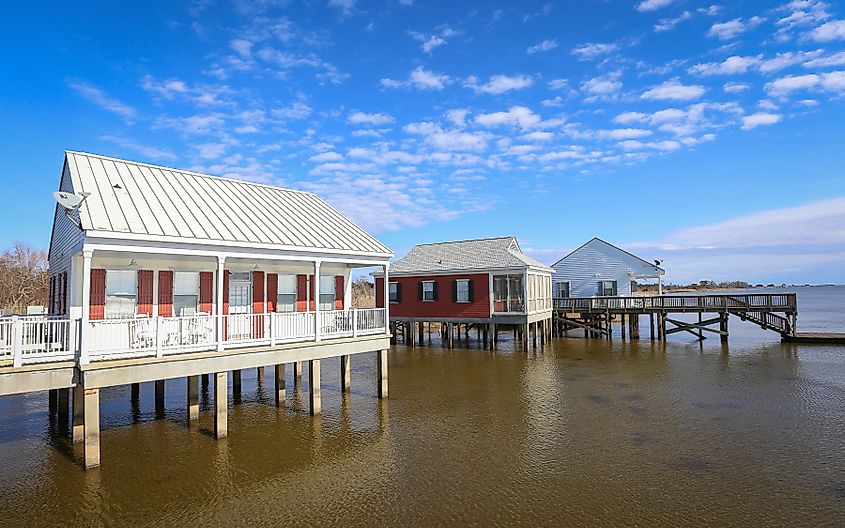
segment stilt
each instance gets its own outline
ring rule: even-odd
[[[165,380],[155,380],[155,411],[158,416],[164,415],[165,405]]]
[[[48,391],[48,411],[50,416],[56,415],[58,408],[58,389],[52,389]]]
[[[490,324],[484,325],[484,327],[482,333],[482,340],[483,346],[485,349],[489,347],[488,346],[489,328]]]
[[[69,416],[70,392],[71,388],[63,388],[58,390],[58,422],[60,429],[63,433],[67,431],[68,420]]]
[[[84,462],[86,470],[100,465],[100,442],[99,389],[83,389],[83,414],[84,442]]]
[[[351,383],[351,364],[349,355],[340,355],[341,381],[341,388],[342,392],[346,392],[350,391]],[[420,337],[422,342],[422,334]]]
[[[626,318],[625,314],[620,314],[620,324],[621,338],[624,342],[626,339],[626,327],[625,329],[626,322]]]
[[[242,393],[241,389],[242,385],[242,379],[241,370],[237,369],[232,371],[232,384],[233,402],[238,403],[241,401]]]
[[[653,342],[655,339],[654,314],[653,313],[649,313],[650,334],[650,338]]]
[[[728,320],[729,316],[728,313],[720,314],[720,340],[723,344],[728,342]]]
[[[214,430],[215,438],[219,439],[227,436],[228,432],[228,372],[219,372],[214,374],[214,399],[215,413]]]
[[[383,399],[388,397],[388,350],[382,350],[377,352],[377,365],[378,387],[378,398]]]
[[[424,322],[419,322],[417,326],[418,326],[417,330],[419,343],[421,346],[424,345]]]
[[[703,321],[702,312],[698,312],[698,324],[699,322],[698,334],[699,340],[704,340],[703,331],[701,328],[702,322]]]
[[[257,367],[257,385],[262,386],[265,374],[265,367],[261,366],[262,367]]]
[[[72,403],[72,442],[77,443],[83,441],[85,433],[84,426],[84,390],[81,383],[79,383],[73,388]]]
[[[453,323],[447,323],[448,345],[449,348],[453,348],[453,338],[454,330]]]
[[[303,370],[301,361],[297,361],[295,362],[294,363],[294,377],[297,381],[301,379],[302,377],[302,372]]]
[[[497,343],[498,345],[498,329],[496,324],[495,323],[491,323],[491,348],[495,350]]]
[[[285,398],[285,364],[277,364],[275,367],[275,373],[274,377],[276,405],[280,407],[284,406]]]
[[[139,400],[140,394],[140,383],[132,383],[130,386],[130,397],[132,402],[137,404]]]
[[[321,401],[320,378],[320,360],[308,360],[309,382],[309,411],[311,415],[315,415],[321,413]]]
[[[199,376],[187,376],[187,396],[188,418],[189,423],[199,418]]]

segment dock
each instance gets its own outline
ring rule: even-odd
[[[706,339],[705,333],[719,335],[723,343],[729,339],[729,316],[734,316],[757,325],[763,329],[777,332],[784,341],[795,341],[803,335],[810,340],[811,334],[797,334],[796,327],[798,312],[796,293],[761,294],[673,295],[613,297],[569,297],[553,299],[553,330],[555,335],[561,336],[574,329],[583,329],[585,337],[612,338],[612,321],[617,320],[621,322],[621,335],[623,339],[628,335],[632,338],[640,338],[640,317],[649,317],[650,339],[664,340],[670,334],[683,332],[689,333],[701,340]],[[698,321],[682,321],[677,318],[677,314],[698,314]]]
[[[845,344],[845,333],[821,332],[798,332],[793,335],[785,337],[783,341],[793,343],[816,344]]]

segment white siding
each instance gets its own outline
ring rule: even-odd
[[[631,295],[631,281],[635,280],[636,276],[657,276],[659,269],[643,260],[599,239],[593,239],[553,265],[553,283],[570,282],[570,297],[590,297],[598,295],[598,282],[604,280],[617,280],[617,295],[622,296]]]
[[[64,208],[56,205],[54,212],[54,219],[48,255],[48,260],[51,274],[68,271],[70,267],[70,259],[74,251],[78,251],[84,238],[84,233],[66,217]],[[71,176],[67,163],[65,163],[59,187],[59,191],[74,192]]]

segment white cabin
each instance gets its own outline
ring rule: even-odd
[[[595,237],[553,264],[553,294],[554,298],[585,297],[630,296],[634,293],[636,280],[657,279],[660,285],[665,271],[656,264],[647,261],[599,238]]]

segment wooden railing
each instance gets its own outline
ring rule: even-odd
[[[733,294],[703,295],[672,295],[641,297],[628,297],[554,298],[553,303],[554,309],[575,312],[706,312],[728,311],[733,312],[774,312],[793,313],[797,311],[797,301],[795,292],[782,294]]]

